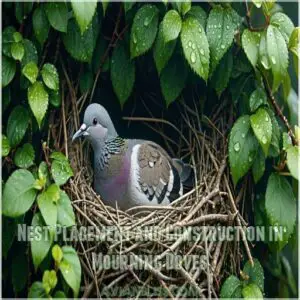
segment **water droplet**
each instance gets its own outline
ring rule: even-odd
[[[214,28],[217,28],[217,25],[214,25]]]
[[[136,44],[137,42],[136,36],[134,32],[133,34],[133,43]]]
[[[245,138],[245,134],[243,132],[242,137],[243,138]]]
[[[248,159],[250,163],[251,162],[252,162],[253,159],[251,155],[250,155]]]
[[[229,25],[226,25],[226,29],[229,30]]]
[[[269,121],[269,117],[267,115],[265,118],[266,123],[267,122]]]
[[[202,30],[201,27],[199,27],[199,31],[201,34]]]
[[[192,49],[196,50],[194,49],[196,49],[196,44],[194,42],[192,45]]]
[[[196,61],[196,56],[195,52],[192,52],[190,58],[192,63],[195,63]]]
[[[267,139],[266,136],[263,136],[262,139],[262,143],[265,144],[267,143]]]
[[[234,144],[234,149],[237,153],[240,149],[240,143],[238,142]]]
[[[190,40],[188,43],[189,48],[190,47],[192,46],[192,42]]]
[[[204,55],[205,53],[203,49],[201,47],[200,51],[201,55]]]
[[[218,39],[222,38],[221,37],[221,35],[218,35]]]
[[[144,21],[144,26],[148,27],[147,26],[149,25],[150,21],[150,20],[147,16]]]
[[[221,46],[221,49],[225,49],[225,45],[223,43]]]
[[[276,60],[274,56],[271,56],[271,60],[274,65],[276,64]]]

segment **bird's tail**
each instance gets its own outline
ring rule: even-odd
[[[172,159],[174,166],[177,170],[179,174],[180,178],[180,180],[184,186],[188,188],[192,188],[194,185],[195,176],[194,174],[194,170],[192,166],[183,162],[181,159]]]

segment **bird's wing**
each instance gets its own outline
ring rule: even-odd
[[[156,200],[158,204],[162,203],[166,199],[171,202],[179,197],[182,193],[182,186],[178,172],[173,165],[172,161],[166,152],[158,145],[152,142],[145,142],[139,145],[137,154],[138,174],[138,182],[140,191],[147,197],[149,201]]]

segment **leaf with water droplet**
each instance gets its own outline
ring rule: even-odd
[[[261,36],[259,32],[255,32],[248,30],[250,29],[245,29],[242,35],[242,45],[245,52],[247,56],[253,67],[255,67],[257,63],[258,59],[259,48],[260,36]]]
[[[242,292],[243,298],[246,299],[263,299],[263,295],[262,292],[256,284],[252,283],[249,284],[243,287]]]
[[[71,202],[70,198],[68,196],[64,191],[60,191],[60,197],[57,203],[58,214],[57,217],[57,223],[61,225],[62,226],[69,227],[75,225],[75,216]]]
[[[2,135],[2,151],[1,153],[2,157],[6,157],[9,154],[10,150],[10,146],[8,138],[3,134]]]
[[[276,12],[278,13],[273,14],[270,19],[270,24],[271,24],[277,27],[283,36],[287,44],[289,43],[289,40],[292,33],[294,29],[295,28],[293,23],[289,17],[285,14],[281,12]]]
[[[14,108],[10,114],[7,124],[7,136],[9,140],[10,146],[13,148],[19,144],[22,140],[27,130],[29,123],[30,117],[29,113],[27,109],[20,105],[19,105]]]
[[[265,207],[269,222],[270,226],[276,226],[286,231],[282,230],[282,238],[277,243],[279,252],[288,241],[290,236],[293,232],[296,221],[296,212],[297,210],[295,197],[292,188],[286,178],[275,173],[272,173],[268,180],[265,198]]]
[[[16,70],[16,63],[13,59],[9,58],[4,55],[2,55],[2,87],[4,87],[8,85],[12,80],[14,77]]]
[[[299,147],[297,146],[292,146],[294,147],[290,147],[286,150],[287,156],[287,164],[291,174],[295,179],[299,180],[299,166],[300,156]]]
[[[44,117],[46,113],[48,106],[48,101],[49,97],[47,92],[42,82],[38,81],[35,82],[35,83],[31,85],[28,89],[28,101],[31,109],[37,121],[39,128],[41,127],[41,124]]]
[[[11,53],[12,57],[16,60],[21,61],[24,55],[24,51],[25,53],[24,47],[22,42],[14,42],[11,47]]]
[[[223,7],[217,4],[210,12],[207,23],[206,32],[207,30],[207,37],[209,45],[211,56],[211,75],[219,63],[219,62],[233,42],[234,35],[237,25],[235,21],[233,9],[229,7]]]
[[[282,81],[285,76],[288,65],[288,52],[285,40],[278,28],[272,25],[269,25],[267,31],[267,49],[268,57],[271,62],[271,67],[273,75],[273,83],[272,90],[275,91],[277,90]]]
[[[18,148],[16,152],[14,158],[14,162],[17,167],[22,168],[26,169],[33,165],[34,161],[34,157],[35,155],[34,150],[32,145],[28,143],[27,143],[22,146],[23,147]]]
[[[245,175],[252,165],[253,163],[253,159],[249,161],[249,157],[255,157],[257,149],[258,144],[256,139],[251,129],[250,124],[250,119],[248,115],[244,115],[237,120],[231,130],[229,140],[229,158],[230,168],[234,183],[236,185],[240,178]]]
[[[182,22],[181,18],[177,11],[175,10],[169,10],[165,15],[163,20],[162,22],[162,26],[164,39],[166,43],[173,40],[177,38],[181,30]]]
[[[38,63],[38,59],[37,50],[35,46],[30,40],[26,39],[23,40],[24,50],[24,55],[21,62],[21,66],[23,67],[27,64],[31,62],[33,62],[36,64]]]
[[[185,17],[185,18],[192,17],[196,19],[202,26],[201,30],[206,27],[207,14],[206,13],[201,7],[197,5],[198,6],[192,6],[190,10],[187,13]]]
[[[54,159],[53,160],[51,167],[51,173],[54,180],[56,184],[60,186],[61,185],[65,184],[72,175],[73,177],[73,172],[68,160],[62,153],[58,152],[55,152],[51,154],[50,158]]]
[[[59,78],[57,70],[55,66],[51,64],[47,63],[45,64],[44,64],[41,72],[43,80],[46,86],[50,89],[57,91],[59,88]]]
[[[49,2],[45,4],[45,11],[49,21],[52,27],[57,30],[63,32],[67,32],[68,16],[68,11],[66,3],[62,2]]]
[[[50,26],[49,22],[44,10],[44,6],[40,5],[42,6],[38,6],[34,11],[32,18],[32,23],[35,36],[41,45],[45,44],[44,43],[48,37]]]
[[[187,74],[187,69],[182,57],[182,56],[178,55],[174,55],[168,63],[166,67],[162,70],[160,78],[161,90],[167,105],[168,106],[179,96],[185,85]]]
[[[95,13],[92,22],[83,34],[81,34],[80,30],[77,23],[76,23],[75,19],[71,19],[68,23],[68,28],[67,33],[62,34],[63,43],[66,49],[74,59],[84,62],[90,62],[92,59],[98,36],[100,27],[99,26],[99,22],[97,13]]]
[[[113,88],[117,96],[122,107],[131,94],[134,85],[135,79],[135,62],[132,60],[130,58],[127,47],[121,44],[114,48],[111,60],[115,62],[111,64],[111,74],[110,72]],[[123,75],[126,74],[126,76]]]
[[[94,0],[84,1],[71,0],[71,4],[75,17],[76,20],[80,28],[81,34],[82,34],[87,30],[88,26],[92,21],[94,15],[96,11],[97,5],[97,1]]]
[[[176,44],[177,40],[176,39],[167,43],[164,41],[162,23],[161,23],[159,27],[159,29],[153,49],[153,55],[157,70],[159,75],[164,67],[165,67],[172,55],[174,51]]]
[[[220,64],[217,66],[215,71],[214,72],[210,81],[212,85],[215,89],[219,97],[225,89],[227,87],[230,77],[232,73],[233,62],[233,58],[232,51],[230,50],[226,52],[226,53],[221,60]],[[199,52],[201,53],[202,48]]]
[[[259,108],[256,112],[255,114],[251,115],[250,120],[252,129],[253,129],[255,135],[263,150],[265,155],[267,156],[268,155],[269,147],[271,142],[272,134],[272,122],[270,117],[267,111],[263,108]]]
[[[220,296],[222,298],[241,298],[242,284],[242,283],[236,276],[232,275],[230,275],[224,282],[221,289]]]
[[[185,57],[193,71],[195,72],[206,81],[207,81],[209,70],[209,59],[210,55],[208,43],[205,33],[202,27],[198,21],[193,17],[188,17],[183,23],[181,33],[181,42],[183,50]]]
[[[77,298],[79,292],[81,279],[81,267],[80,262],[78,256],[76,252],[72,247],[68,246],[64,246],[62,247],[63,255],[63,259],[59,265],[59,268],[63,276],[63,277],[69,286],[70,286],[74,293],[74,298]]]
[[[157,33],[158,21],[158,14],[159,12],[156,6],[150,4],[146,4],[141,7],[137,12],[134,18],[131,30],[130,41],[130,50],[131,58],[133,58],[141,55],[148,51],[151,47],[155,39]],[[146,26],[144,23],[147,19]]]
[[[293,62],[295,71],[298,77],[299,54],[300,52],[300,28],[298,27],[296,27],[293,31],[290,37],[288,46],[293,55]]]
[[[32,83],[34,83],[35,82],[38,75],[38,69],[37,65],[33,62],[29,62],[29,63],[25,65],[25,66],[22,70],[23,75]]]
[[[267,97],[266,93],[265,92],[262,88],[258,88],[252,92],[249,99],[249,103],[250,111],[253,112],[257,110],[260,106],[268,106]]]

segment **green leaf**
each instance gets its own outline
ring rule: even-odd
[[[39,299],[47,298],[49,296],[47,295],[42,282],[41,282],[35,281],[30,288],[28,295],[28,298],[32,298]]]
[[[32,18],[32,23],[35,36],[40,44],[43,45],[46,40],[47,40],[49,32],[50,26],[49,22],[45,13],[43,6],[39,5],[34,11]]]
[[[233,57],[232,52],[230,49],[223,57],[220,62],[213,74],[211,79],[211,83],[218,95],[220,98],[220,96],[227,86],[232,73],[233,61]]]
[[[2,154],[1,152],[2,157],[4,157],[8,155],[10,151],[11,148],[10,147],[9,141],[7,137],[3,134],[2,135]]]
[[[12,245],[13,244],[17,229],[18,221],[18,219],[14,219],[3,216],[2,217],[2,256],[6,259],[10,249]]]
[[[91,62],[99,31],[99,27],[97,14],[95,14],[92,23],[85,32],[81,34],[80,30],[75,20],[71,19],[68,24],[68,28],[67,33],[63,34],[62,39],[63,37],[63,42],[66,49],[73,58],[79,61],[84,62]]]
[[[15,14],[16,18],[20,24],[22,24],[26,18],[27,16],[31,11],[33,6],[33,2],[31,1],[27,2],[16,2],[15,5]]]
[[[253,259],[254,265],[252,266],[250,262],[251,261],[247,261],[243,269],[243,273],[247,274],[249,276],[249,280],[247,280],[247,284],[253,283],[257,285],[262,292],[264,291],[264,271],[260,263],[257,259]]]
[[[62,2],[49,2],[45,4],[45,10],[49,21],[52,27],[57,30],[63,32],[67,32],[68,16],[68,11],[66,3]]]
[[[137,2],[135,1],[129,1],[131,2],[127,1],[125,1],[123,2],[125,14],[126,16],[127,14],[135,4]]]
[[[27,283],[28,279],[29,266],[28,263],[28,258],[26,254],[25,249],[19,249],[17,255],[13,256],[11,271],[12,269],[12,281],[15,293],[17,294],[18,293],[24,289]]]
[[[267,49],[269,61],[271,62],[271,67],[273,75],[273,88],[272,86],[273,92],[277,90],[281,82],[285,76],[288,65],[288,52],[286,44],[284,39],[278,28],[272,25],[269,25],[267,31]]]
[[[46,225],[52,226],[53,229],[56,224],[57,220],[57,213],[58,209],[56,203],[59,199],[60,195],[59,187],[55,184],[53,184],[49,186],[47,190],[43,192],[39,195],[37,200],[38,204],[40,210],[44,220],[45,220]]]
[[[29,210],[35,199],[36,195],[36,190],[33,189],[34,179],[33,175],[28,170],[18,169],[11,174],[6,183],[4,187],[2,202],[2,211],[3,215],[14,218],[19,216],[23,214]]]
[[[253,91],[251,95],[250,94],[249,103],[250,111],[253,112],[257,110],[260,106],[267,106],[268,104],[267,100],[267,96],[265,92],[262,88],[258,88],[254,91]]]
[[[2,51],[5,56],[10,57],[11,57],[11,46],[14,41],[13,35],[16,31],[14,27],[10,26],[6,26],[2,33]]]
[[[292,33],[294,29],[295,28],[293,23],[289,17],[285,14],[280,12],[276,12],[278,13],[273,14],[270,19],[270,24],[271,24],[277,27],[283,36],[287,44],[289,43],[289,40]]]
[[[259,108],[256,112],[255,114],[251,115],[250,119],[252,130],[253,128],[254,133],[260,144],[266,156],[268,155],[268,152],[271,141],[272,135],[272,122],[270,117],[267,111],[263,108]]]
[[[57,91],[59,88],[59,78],[57,70],[55,66],[51,64],[47,63],[45,64],[44,64],[41,72],[43,80],[46,86],[50,89]]]
[[[252,165],[256,154],[257,148],[257,142],[255,137],[251,129],[250,123],[250,119],[248,115],[244,115],[237,120],[231,130],[229,140],[229,156],[230,168],[234,183],[236,185],[240,178],[245,175]]]
[[[220,294],[220,298],[241,298],[242,284],[242,283],[236,276],[232,275],[230,275],[225,281],[222,286]]]
[[[50,104],[57,108],[61,106],[61,95],[59,91],[60,90],[55,91],[51,90],[49,93],[49,100]]]
[[[9,84],[13,79],[16,71],[16,63],[13,59],[9,58],[4,55],[2,55],[2,88],[3,88]]]
[[[59,266],[59,268],[64,278],[67,283],[72,289],[74,293],[74,298],[78,297],[79,289],[80,289],[81,275],[81,267],[79,259],[76,252],[72,247],[68,246],[64,246],[63,248],[62,246],[63,254],[63,259]]]
[[[139,56],[143,54],[150,49],[155,39],[157,31],[158,23],[158,14],[159,12],[155,5],[150,4],[146,4],[141,7],[137,12],[134,18],[133,23],[131,30],[130,41],[130,53],[132,58]]]
[[[57,185],[61,185],[65,184],[70,177],[73,176],[73,172],[67,159],[63,154],[58,152],[55,152],[49,157],[53,159],[53,161],[51,167],[51,173],[53,178]]]
[[[295,179],[299,180],[299,164],[300,156],[299,147],[297,146],[292,146],[294,147],[290,147],[286,150],[287,156],[287,165],[289,169],[291,174]]]
[[[176,44],[176,40],[171,41],[167,43],[164,41],[163,32],[163,26],[161,22],[159,28],[159,29],[153,49],[153,55],[156,67],[159,75],[168,62],[172,55],[174,51]]]
[[[286,150],[292,146],[293,146],[292,143],[292,142],[291,138],[287,132],[283,132],[282,137],[283,145],[282,149],[286,151]]]
[[[228,7],[227,8],[217,5],[210,11],[207,23],[207,37],[210,49],[211,59],[211,74],[213,72],[223,56],[227,51],[231,45],[233,41],[234,35],[236,28],[236,24],[233,19],[232,15],[233,15],[232,9]]]
[[[163,20],[162,23],[162,28],[163,32],[164,40],[166,43],[175,39],[179,36],[180,30],[181,32],[182,21],[180,16],[176,10],[169,10],[165,15]]]
[[[294,227],[296,222],[296,203],[292,188],[286,178],[275,173],[272,173],[268,180],[265,199],[265,207],[269,222],[271,226],[273,226],[274,235],[277,234],[278,230],[283,229],[282,236],[283,239],[278,241],[279,250],[287,243],[290,236],[293,232]]]
[[[289,50],[293,53],[293,60],[295,71],[298,77],[299,52],[300,50],[300,38],[299,40],[300,32],[300,28],[298,27],[296,27],[293,31],[290,38],[288,48],[289,46]]]
[[[197,20],[192,17],[187,18],[189,19],[184,20],[182,27],[181,36],[181,41],[183,50],[185,57],[193,71],[201,77],[207,82],[209,71],[209,62],[210,54],[208,42],[203,28]]]
[[[61,261],[63,257],[63,253],[61,247],[57,244],[55,244],[52,248],[52,256],[56,263],[57,264],[59,264]]]
[[[10,146],[13,148],[19,144],[22,140],[26,132],[29,122],[30,118],[29,113],[23,106],[19,105],[17,105],[10,114],[7,124],[7,136],[9,140]]]
[[[14,164],[20,168],[28,168],[33,165],[34,161],[34,157],[35,155],[34,150],[32,145],[28,143],[27,143],[22,146],[23,147],[18,148],[16,152],[14,158]]]
[[[97,1],[82,2],[77,0],[71,0],[71,3],[74,14],[79,27],[82,34],[87,30],[88,26],[92,21],[94,15],[96,11],[97,3]]]
[[[265,31],[261,33],[261,37],[259,47],[259,60],[263,67],[267,70],[269,70],[271,67],[271,63],[269,59],[267,45],[267,31]]]
[[[28,99],[30,107],[37,121],[39,128],[41,127],[41,124],[44,117],[46,113],[48,106],[49,95],[48,94],[44,87],[43,83],[39,81],[36,81],[35,83],[28,88]]]
[[[94,74],[97,74],[98,71],[101,66],[101,74],[102,72],[106,72],[109,70],[110,64],[110,60],[109,56],[105,57],[105,53],[108,47],[108,45],[107,41],[100,36],[97,41],[95,50],[94,51],[92,59],[92,69]],[[105,59],[105,61],[102,60]]]
[[[28,63],[33,62],[36,64],[38,63],[38,58],[37,51],[35,46],[30,40],[24,39],[24,41],[23,42],[25,51],[21,64],[22,67],[26,66]]]
[[[22,70],[22,72],[27,79],[33,84],[36,81],[38,74],[39,71],[37,66],[36,63],[32,62],[28,62]]]
[[[46,270],[43,275],[43,279],[42,280],[44,288],[45,289],[47,294],[53,289],[54,289],[57,284],[57,276],[55,270],[50,270],[52,271]]]
[[[68,227],[75,225],[75,215],[72,206],[71,201],[68,196],[64,191],[60,191],[60,198],[57,203],[58,215],[57,219],[57,223],[63,226]]]
[[[33,232],[38,232],[41,234],[35,234],[32,240],[31,241],[31,250],[33,262],[35,269],[35,271],[47,255],[49,251],[52,244],[52,238],[50,233],[47,227],[45,227],[45,224],[43,219],[41,213],[35,213],[32,220],[32,224]]]
[[[13,33],[13,38],[16,43],[20,42],[24,39],[23,38],[21,34],[22,33],[16,32]]]
[[[265,171],[265,158],[266,160],[263,150],[260,148],[259,148],[256,155],[252,168],[252,172],[254,179],[255,183],[256,183],[260,180],[263,175]]]
[[[257,285],[253,283],[251,283],[243,288],[242,293],[244,299],[263,299],[263,296],[261,291]]]
[[[17,60],[21,61],[24,55],[24,51],[25,52],[23,44],[20,42],[16,42],[14,43],[13,43],[11,47],[11,51],[12,57],[16,60]]]
[[[271,118],[272,124],[272,137],[268,156],[275,157],[276,157],[280,154],[280,150],[281,134],[282,131],[275,116],[274,112],[272,109],[268,108],[269,109],[266,109],[268,113]]]
[[[190,10],[187,13],[185,18],[192,17],[198,21],[203,28],[207,27],[206,26],[207,15],[205,11],[201,7],[197,5],[198,6],[192,6]]]
[[[135,80],[135,63],[130,58],[129,52],[123,44],[116,46],[112,54],[111,63],[111,74],[110,72],[112,84],[114,91],[116,94],[122,107],[129,97],[131,95]],[[123,75],[126,74],[126,76]]]
[[[295,296],[297,293],[297,284],[294,276],[292,267],[290,263],[286,257],[282,255],[281,258],[282,264],[284,268],[288,284],[292,291]]]
[[[242,45],[245,52],[249,60],[254,68],[255,68],[256,65],[258,60],[259,46],[260,40],[260,36],[261,36],[259,32],[253,32],[248,29],[245,29],[242,35]]]
[[[162,70],[160,78],[161,90],[167,105],[168,106],[179,96],[184,87],[187,76],[187,70],[185,65],[182,59],[179,55],[174,55],[168,63],[166,67]]]
[[[184,16],[191,8],[191,0],[183,0],[181,3],[181,14]]]

